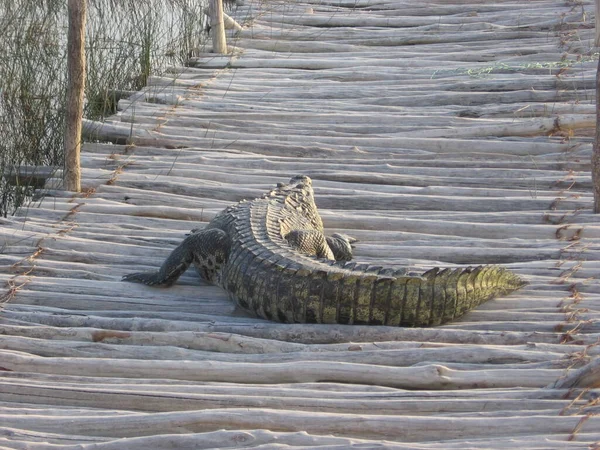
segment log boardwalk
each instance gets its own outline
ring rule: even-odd
[[[595,106],[594,10],[592,1],[443,0],[438,2],[399,0],[350,0],[278,1],[247,0],[230,14],[244,29],[228,31],[229,55],[201,54],[167,76],[149,78],[148,88],[119,103],[120,113],[103,124],[84,122],[84,133],[98,143],[85,143],[82,153],[82,193],[74,195],[51,189],[43,200],[2,222],[0,350],[0,447],[19,449],[82,448],[86,449],[269,448],[283,446],[307,448],[597,448],[600,444],[600,284],[600,219],[592,214],[590,164]],[[234,308],[222,290],[202,283],[191,270],[170,290],[120,282],[122,274],[157,267],[189,229],[203,225],[229,203],[255,196],[296,174],[311,175],[327,232],[343,231],[358,238],[357,260],[417,268],[488,263],[502,263],[527,279],[530,284],[513,295],[486,303],[454,323],[431,329],[277,324],[255,319]]]

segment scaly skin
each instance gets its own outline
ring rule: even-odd
[[[491,298],[509,293],[525,284],[516,274],[497,266],[484,266],[442,270],[435,268],[420,275],[409,274],[404,270],[348,262],[352,257],[350,244],[355,240],[344,235],[324,236],[322,221],[315,206],[311,179],[305,176],[298,176],[255,200],[241,202],[228,208],[214,218],[204,229],[193,232],[170,255],[158,272],[135,273],[124,276],[124,280],[164,286],[171,285],[193,262],[202,278],[225,289],[236,303],[263,318],[290,323],[328,323],[406,326],[434,326],[450,321]]]

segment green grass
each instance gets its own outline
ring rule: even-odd
[[[431,79],[440,78],[444,76],[461,75],[467,75],[472,78],[484,78],[492,74],[497,73],[525,72],[531,70],[548,70],[550,74],[554,70],[568,69],[578,64],[593,61],[598,61],[600,53],[595,53],[579,58],[566,58],[559,61],[541,62],[534,62],[519,64],[511,64],[500,62],[496,62],[491,65],[487,66],[471,68],[463,67],[452,69],[441,69],[433,72]]]

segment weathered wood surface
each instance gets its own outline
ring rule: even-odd
[[[119,101],[120,112],[105,123],[84,122],[86,137],[114,143],[85,143],[82,155],[82,194],[51,190],[56,180],[49,179],[47,197],[11,218],[0,220],[0,302],[0,447],[18,449],[272,448],[282,446],[305,448],[595,448],[599,447],[600,343],[600,219],[594,214],[590,168],[595,108],[594,2],[447,0],[433,3],[410,0],[247,1],[230,14],[240,26],[227,30],[230,55],[200,54],[185,68],[172,68],[171,76],[150,77],[148,88]],[[190,271],[170,290],[121,283],[123,273],[156,267],[190,229],[203,225],[229,203],[254,196],[298,173],[310,174],[328,232],[342,231],[359,238],[356,259],[422,269],[438,265],[500,263],[519,273],[531,283],[513,295],[488,302],[455,323],[432,329],[276,324],[253,318],[235,308],[220,289],[204,284]]]

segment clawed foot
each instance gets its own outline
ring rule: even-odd
[[[332,237],[344,240],[348,242],[348,244],[353,244],[357,242],[359,242],[358,239],[355,238],[346,234],[340,233],[333,233],[331,237]],[[355,248],[353,247],[355,246],[351,245],[352,248]]]
[[[358,240],[354,238],[345,234],[338,233],[334,233],[333,235],[326,237],[327,242],[333,253],[336,260],[339,261],[350,261],[353,257],[353,252],[354,244]]]
[[[145,284],[149,286],[167,287],[173,284],[160,279],[159,272],[139,272],[137,273],[131,273],[123,276],[122,281],[141,283]]]

